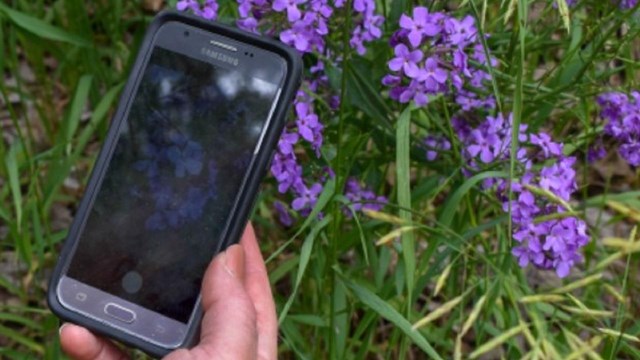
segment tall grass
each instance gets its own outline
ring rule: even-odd
[[[384,39],[371,44],[364,58],[351,51],[348,36],[331,40],[344,42],[341,67],[327,70],[334,93],[340,96],[340,108],[324,120],[328,128],[320,165],[331,165],[337,176],[327,182],[311,214],[288,229],[279,225],[272,204],[279,195],[272,179],[266,178],[253,217],[269,267],[279,313],[282,358],[464,358],[595,359],[640,358],[639,262],[640,241],[631,228],[640,222],[640,175],[612,157],[592,167],[586,163],[585,151],[602,130],[594,97],[602,91],[639,89],[640,19],[637,10],[621,11],[607,0],[583,0],[575,7],[553,7],[550,1],[504,0],[427,1],[429,8],[474,16],[481,32],[492,35],[483,40],[483,47],[499,59],[499,66],[490,68],[491,87],[501,112],[514,112],[514,123],[546,130],[566,143],[566,151],[582,158],[579,198],[571,206],[590,221],[591,242],[584,251],[585,261],[564,281],[551,272],[519,268],[511,253],[511,219],[492,194],[479,186],[486,178],[518,178],[517,138],[514,134],[508,171],[490,170],[465,178],[462,160],[454,150],[446,162],[426,162],[420,137],[435,129],[451,135],[453,149],[465,147],[453,135],[449,100],[437,99],[428,107],[403,106],[389,99],[380,82],[392,53],[386,39],[397,29],[398,18],[416,5],[404,0],[378,2],[386,19]],[[57,338],[58,321],[45,307],[46,282],[83,189],[144,30],[154,14],[144,6],[151,2],[57,0],[0,2],[0,66],[5,77],[0,83],[0,269],[0,358],[62,358]],[[390,199],[382,212],[351,212],[343,190],[348,176],[356,176]],[[231,22],[238,13],[234,2],[221,0],[221,21]]]

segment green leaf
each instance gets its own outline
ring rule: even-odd
[[[459,204],[464,196],[475,186],[480,182],[488,178],[507,178],[509,174],[502,171],[488,171],[476,175],[466,180],[449,198],[446,202],[440,217],[439,222],[442,226],[449,228],[450,227]]]
[[[412,209],[410,177],[410,140],[411,108],[407,107],[402,113],[398,119],[396,139],[396,163],[397,193],[399,208],[399,217],[406,221],[407,225],[412,223],[412,213],[407,209]],[[415,237],[413,231],[404,231],[401,236],[402,250],[405,268],[405,278],[408,289],[408,301],[412,301],[411,293],[414,286],[414,279],[416,266],[415,253]]]
[[[429,343],[417,330],[413,330],[411,323],[389,304],[372,292],[366,288],[348,280],[340,275],[341,281],[352,291],[357,298],[385,319],[391,322],[407,336],[432,359],[443,359]]]
[[[7,327],[0,325],[0,336],[4,337],[4,338],[9,340],[23,345],[38,354],[44,354],[44,346],[28,337],[23,335],[16,331]]]
[[[289,310],[296,296],[302,279],[310,259],[315,240],[318,234],[331,220],[331,216],[327,215],[320,221],[316,223],[307,236],[302,246],[300,253],[300,260],[293,290],[282,310],[279,317],[279,324],[281,324],[286,317]]]
[[[69,33],[44,21],[10,8],[0,2],[0,12],[2,12],[17,26],[35,35],[46,39],[65,42],[76,45],[86,47],[91,45],[90,42],[77,35]]]
[[[16,227],[19,231],[21,228],[23,212],[22,195],[20,186],[19,173],[17,158],[18,145],[13,145],[5,157],[5,164],[7,172],[10,191],[11,191],[16,218]]]
[[[88,99],[90,88],[91,90],[92,77],[89,75],[83,75],[78,82],[74,96],[68,115],[64,120],[61,143],[66,145],[67,154],[71,154],[71,143],[80,122],[82,114]]]
[[[271,261],[281,253],[317,218],[319,213],[324,209],[327,204],[333,197],[335,193],[335,179],[333,178],[326,182],[322,192],[318,198],[314,207],[310,214],[306,218],[302,225],[291,238],[270,255],[265,262],[268,263]]]
[[[373,119],[377,121],[383,126],[390,129],[391,125],[387,116],[392,112],[382,97],[380,93],[379,87],[374,87],[370,73],[370,69],[365,70],[365,64],[353,64],[348,62],[345,70],[347,75],[348,93],[351,103]]]

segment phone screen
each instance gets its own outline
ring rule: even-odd
[[[240,188],[276,99],[280,86],[271,79],[230,67],[225,67],[157,46],[152,51],[126,119],[121,125],[118,139],[98,192],[95,196],[66,276],[183,323],[188,322],[199,293],[203,274],[220,242]]]

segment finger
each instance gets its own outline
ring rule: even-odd
[[[258,336],[258,358],[265,360],[277,359],[278,325],[276,311],[267,271],[252,225],[249,223],[240,242],[245,251],[245,287],[253,302],[256,312]]]
[[[256,359],[257,348],[256,312],[250,297],[244,287],[245,271],[245,260],[243,247],[234,245],[216,257],[207,270],[203,279],[202,302],[204,313],[201,330],[201,340],[199,345],[188,351],[183,350],[170,354],[168,359],[183,359],[187,358],[202,359]]]
[[[60,341],[62,349],[69,357],[75,360],[106,360],[127,359],[126,355],[112,343],[96,336],[86,329],[76,325],[65,323],[60,329]]]

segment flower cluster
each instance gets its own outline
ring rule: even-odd
[[[619,0],[619,7],[626,10],[634,8],[637,5],[638,1],[639,0]]]
[[[240,18],[237,22],[238,27],[253,32],[262,32],[279,37],[281,41],[296,48],[300,52],[304,53],[315,52],[326,53],[326,37],[330,31],[330,19],[337,10],[344,7],[345,1],[337,0],[331,5],[328,0],[238,0]],[[375,14],[376,6],[374,0],[355,0],[352,4],[353,20],[354,20],[350,43],[360,55],[367,51],[363,44],[382,37],[381,27],[384,17]]]
[[[572,194],[577,190],[575,164],[576,158],[563,156],[563,144],[554,142],[549,134],[543,132],[527,134],[527,126],[521,125],[518,134],[518,138],[521,145],[517,150],[516,157],[523,173],[521,178],[511,183],[512,197],[511,204],[508,199],[509,183],[503,179],[490,179],[484,183],[485,190],[494,187],[506,213],[510,211],[514,226],[513,239],[519,243],[511,250],[521,267],[531,264],[542,269],[554,269],[559,277],[566,277],[574,265],[582,259],[579,251],[589,240],[584,222],[571,214],[565,206],[571,199]],[[489,116],[475,128],[461,119],[456,119],[454,126],[461,143],[467,145],[461,151],[468,164],[467,174],[478,170],[480,166],[501,162],[506,163],[510,155],[513,127],[512,118],[499,115],[495,117]]]
[[[427,148],[426,153],[426,157],[428,161],[432,161],[436,160],[438,156],[441,151],[447,151],[451,149],[451,143],[447,138],[443,136],[429,135],[424,140],[424,144]]]
[[[205,0],[202,4],[197,0],[180,0],[176,5],[176,10],[183,11],[190,10],[196,15],[208,20],[216,20],[218,14],[218,10],[219,6],[216,0]]]
[[[354,211],[368,210],[379,211],[383,208],[387,201],[386,197],[382,196],[378,196],[371,190],[362,186],[358,180],[354,178],[350,178],[345,185],[345,197],[350,200],[351,206]],[[351,212],[345,209],[345,213],[349,216]]]
[[[619,92],[604,93],[596,99],[601,108],[600,116],[607,121],[603,132],[617,141],[619,145],[618,151],[623,158],[633,167],[640,167],[640,92],[636,91],[632,91],[629,95]]]
[[[420,107],[429,103],[429,97],[439,95],[455,95],[455,101],[466,111],[478,108],[495,108],[495,100],[491,97],[483,97],[476,94],[486,90],[486,81],[492,79],[485,69],[487,65],[496,66],[498,61],[487,56],[476,27],[474,18],[470,16],[458,19],[441,12],[430,13],[427,7],[414,7],[412,16],[402,15],[399,22],[400,29],[394,33],[390,40],[395,56],[387,63],[391,73],[385,76],[382,81],[384,85],[391,87],[390,98],[403,103],[413,102]],[[472,64],[470,60],[477,62],[479,66]]]
[[[618,5],[620,9],[627,10],[634,8],[637,4],[639,0],[612,0],[613,3]],[[565,0],[567,5],[567,6],[571,7],[575,6],[578,2],[578,0]],[[556,9],[558,7],[557,2],[557,0],[555,0],[553,4],[553,5]]]

